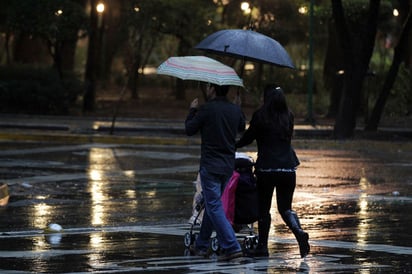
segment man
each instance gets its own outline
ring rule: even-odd
[[[230,86],[220,86],[212,84],[208,86],[206,91],[208,102],[199,108],[198,99],[194,99],[190,106],[190,110],[185,122],[185,128],[187,136],[191,136],[199,132],[201,133],[201,155],[199,172],[205,203],[205,210],[200,231],[199,236],[194,244],[191,248],[191,254],[208,257],[209,241],[213,230],[216,231],[218,242],[224,253],[217,259],[223,261],[228,261],[243,256],[242,250],[236,238],[235,232],[226,217],[224,211],[221,200],[221,195],[227,182],[230,178],[233,172],[235,163],[235,144],[237,133],[245,130],[245,118],[239,106],[228,101],[226,96]]]

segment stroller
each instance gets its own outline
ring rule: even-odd
[[[222,202],[227,219],[231,224],[237,236],[243,243],[243,248],[248,249],[252,248],[257,244],[258,238],[254,233],[253,224],[258,218],[256,180],[253,171],[254,162],[252,158],[243,153],[236,153],[235,169],[231,178],[226,186],[222,196]],[[190,227],[190,231],[185,234],[184,239],[184,243],[187,248],[195,242],[200,228],[204,210],[204,202],[201,190],[200,180],[199,175],[194,183],[196,191],[194,195],[192,215],[189,220]],[[220,248],[216,237],[211,237],[211,251],[218,252]]]

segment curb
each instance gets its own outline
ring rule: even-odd
[[[41,133],[13,132],[0,132],[0,140],[21,141],[30,141],[53,142],[76,143],[96,143],[119,144],[133,144],[156,145],[200,145],[200,138],[186,138],[147,136],[124,136],[108,135],[86,134],[77,134]]]

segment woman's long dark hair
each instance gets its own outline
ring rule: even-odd
[[[283,90],[275,85],[267,85],[264,91],[265,97],[265,101],[261,113],[261,120],[267,125],[278,129],[279,132],[282,139],[291,140],[293,132],[293,128],[294,118],[292,113],[289,109],[284,95]]]

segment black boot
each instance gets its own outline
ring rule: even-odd
[[[255,249],[248,250],[247,254],[250,256],[257,257],[267,257],[269,256],[268,249],[268,237],[270,229],[271,223],[271,216],[269,213],[269,215],[265,217],[258,220],[258,243]]]
[[[298,241],[301,258],[302,258],[306,257],[309,253],[310,251],[310,247],[308,242],[309,238],[309,234],[302,230],[297,214],[293,211],[292,210],[288,210],[284,212],[281,215],[283,219],[289,228],[291,229],[297,240]]]

